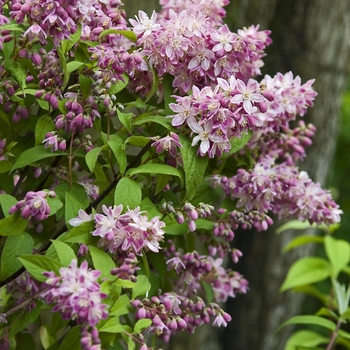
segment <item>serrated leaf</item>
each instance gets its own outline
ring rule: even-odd
[[[114,333],[114,334],[123,333],[124,331],[123,325],[121,324],[119,320],[119,316],[115,317],[114,317],[106,322],[100,329],[99,327],[99,332]]]
[[[251,138],[253,134],[251,131],[249,131],[246,133],[241,134],[241,138],[235,137],[230,139],[231,148],[230,149],[228,153],[224,153],[224,157],[235,153],[242,149],[249,141]]]
[[[32,253],[33,245],[33,239],[28,233],[24,233],[19,236],[8,236],[1,253],[1,265],[0,280],[4,280],[10,276],[15,272],[21,268],[22,264],[18,261],[17,256],[22,255],[28,254]]]
[[[116,141],[107,141],[108,146],[109,146],[117,160],[119,167],[119,171],[122,173],[124,173],[126,169],[127,165],[127,159],[126,154],[124,149],[123,151],[122,144],[123,142],[121,138],[120,140]]]
[[[4,62],[4,66],[5,70],[9,72],[11,76],[15,79],[21,88],[23,90],[26,86],[26,78],[27,76],[25,67],[20,63],[10,59],[5,59]]]
[[[17,203],[17,199],[14,197],[10,195],[6,194],[0,194],[0,205],[1,205],[4,216],[6,217],[10,216],[9,211],[9,209]]]
[[[350,244],[344,240],[335,239],[328,235],[324,238],[325,250],[330,262],[332,268],[332,272],[335,278],[336,278],[341,270],[346,266],[347,266],[350,260]]]
[[[323,243],[324,239],[323,237],[311,235],[302,235],[296,237],[285,246],[282,251],[285,252],[286,252],[292,249],[306,244],[313,243]]]
[[[55,157],[61,155],[65,155],[68,153],[59,151],[53,152],[52,153],[50,149],[46,149],[43,145],[39,145],[37,146],[29,149],[23,152],[18,158],[12,168],[11,171],[12,172],[17,169],[20,168],[30,165],[38,161],[46,158]]]
[[[318,316],[308,315],[303,315],[301,316],[295,316],[291,318],[279,327],[277,331],[276,332],[288,325],[297,324],[302,324],[315,325],[323,327],[333,331],[337,328],[334,322]]]
[[[171,120],[162,116],[143,116],[145,117],[138,118],[132,121],[132,125],[135,126],[141,125],[147,123],[155,123],[161,125],[167,129],[169,130],[173,130],[173,128],[171,124]]]
[[[48,204],[50,207],[50,212],[49,216],[50,216],[54,215],[57,211],[63,207],[63,203],[56,197],[54,198],[48,198],[46,199]]]
[[[147,328],[152,324],[152,320],[150,319],[141,319],[137,321],[134,327],[134,333],[136,333],[137,334],[143,332],[141,331]]]
[[[118,108],[117,113],[119,120],[122,124],[127,130],[130,134],[132,132],[131,127],[131,118],[133,117],[133,113],[122,113]]]
[[[54,247],[57,253],[59,260],[63,266],[69,266],[73,259],[77,259],[77,258],[73,250],[70,246],[63,242],[56,240],[51,240],[52,244]]]
[[[137,278],[137,280],[134,286],[131,299],[133,300],[138,297],[146,294],[151,289],[151,285],[148,279],[145,275],[138,275]]]
[[[35,144],[36,146],[41,145],[43,140],[44,140],[47,133],[51,131],[55,130],[55,125],[53,121],[51,116],[47,115],[42,115],[38,120],[35,129]]]
[[[63,242],[73,243],[77,243],[90,244],[91,242],[94,238],[91,234],[91,233],[94,229],[94,224],[93,220],[88,222],[84,222],[78,226],[70,230],[63,240]]]
[[[131,209],[137,207],[140,205],[142,195],[141,188],[139,183],[127,177],[123,177],[118,183],[115,190],[114,199],[114,205],[124,204],[123,205],[125,209],[128,205]]]
[[[124,149],[125,147],[125,145],[128,144],[135,146],[141,147],[145,147],[150,141],[150,139],[146,137],[142,136],[130,136],[130,137],[126,139],[123,145]]]
[[[129,313],[132,307],[131,306],[129,297],[125,294],[122,294],[117,300],[111,308],[110,311],[110,316],[119,316],[124,315]]]
[[[112,85],[108,90],[109,95],[114,95],[123,90],[127,85],[129,81],[129,77],[125,74],[122,75],[123,79],[124,80],[120,79],[114,84],[112,84]]]
[[[20,235],[26,228],[28,224],[28,220],[23,219],[18,212],[15,213],[1,220],[0,221],[0,236],[11,236]]]
[[[80,90],[84,98],[85,99],[86,99],[90,96],[91,88],[92,83],[90,77],[87,76],[83,74],[79,74],[79,82]]]
[[[282,292],[288,289],[317,282],[321,281],[330,276],[331,274],[331,270],[327,260],[321,258],[315,257],[306,257],[298,260],[293,264],[288,272],[287,276],[281,287]]]
[[[86,154],[85,159],[87,165],[91,173],[92,172],[93,172],[99,155],[102,149],[102,147],[95,147]]]
[[[78,23],[78,28],[76,32],[70,35],[68,40],[63,40],[61,44],[63,54],[65,54],[79,41],[81,37],[82,27],[80,23]]]
[[[148,163],[139,166],[135,168],[130,169],[127,173],[128,175],[132,176],[136,174],[163,174],[180,177],[179,178],[181,179],[181,174],[178,169],[175,168],[168,165],[162,164],[152,164]]]
[[[23,255],[18,258],[22,264],[31,275],[40,282],[44,282],[47,278],[41,274],[46,271],[52,271],[59,275],[59,269],[63,266],[58,261],[45,256],[37,255]]]
[[[95,247],[95,246],[90,245],[88,246],[90,254],[92,258],[95,269],[101,271],[101,278],[105,278],[110,279],[112,278],[110,271],[116,267],[115,264],[110,256],[105,252],[100,249]]]
[[[85,63],[76,61],[72,61],[67,63],[67,70],[69,74],[76,70],[80,67],[84,65],[84,64]]]
[[[184,166],[185,176],[186,200],[190,201],[196,193],[198,188],[202,182],[208,165],[208,157],[199,157],[196,153],[196,148],[192,147],[191,142],[183,137],[181,137],[181,142],[183,147],[180,150]]]
[[[77,217],[79,209],[85,209],[85,207],[82,202],[78,201],[75,197],[68,192],[66,192],[65,195],[65,208],[64,206],[65,212],[65,221],[67,226],[69,224],[69,220],[74,218]]]

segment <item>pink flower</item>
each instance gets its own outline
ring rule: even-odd
[[[152,33],[152,31],[157,31],[160,27],[160,25],[155,23],[157,19],[157,15],[155,11],[152,12],[152,15],[150,19],[147,14],[143,11],[140,10],[138,13],[138,17],[136,16],[135,15],[136,21],[133,19],[129,19],[130,22],[134,28],[133,29],[134,33],[139,36],[142,35],[142,37],[146,37]]]
[[[169,132],[171,133],[167,136],[163,138],[157,140],[151,145],[155,147],[156,147],[156,152],[158,153],[162,153],[163,151],[167,151],[174,158],[176,158],[177,154],[177,147],[181,148],[182,146],[180,142],[179,141],[179,136],[172,132]]]

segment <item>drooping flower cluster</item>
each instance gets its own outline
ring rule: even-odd
[[[178,251],[173,253],[171,258],[167,260],[167,266],[168,270],[174,270],[177,274],[176,279],[173,283],[173,288],[180,294],[189,297],[198,293],[203,288],[201,283],[204,282],[208,283],[213,289],[215,301],[220,302],[225,302],[230,297],[235,297],[235,294],[246,293],[248,289],[248,282],[238,273],[222,267],[223,260],[221,257],[214,260],[211,256],[200,255],[197,251],[181,255]]]
[[[151,333],[160,336],[163,340],[168,341],[171,335],[183,330],[193,333],[196,328],[204,324],[209,324],[213,317],[212,326],[226,326],[231,319],[231,316],[222,310],[217,304],[213,303],[206,305],[202,299],[198,297],[193,300],[181,294],[171,292],[165,294],[153,297],[149,299],[135,300],[131,302],[132,306],[137,309],[135,316],[137,320],[142,319],[151,319],[152,323],[148,330]]]
[[[187,93],[193,85],[204,87],[216,82],[217,76],[226,79],[232,76],[245,80],[260,73],[260,68],[263,64],[261,59],[264,55],[264,49],[272,42],[269,37],[270,31],[259,31],[259,26],[241,30],[237,34],[230,31],[226,25],[222,25],[222,16],[226,13],[222,8],[223,3],[219,5],[212,3],[185,1],[179,5],[184,9],[180,12],[176,12],[171,7],[178,11],[180,7],[170,3],[158,17],[154,11],[150,19],[145,12],[140,11],[136,20],[130,19],[134,32],[138,37],[137,44],[142,47],[150,63],[155,67],[160,76],[169,73],[174,76],[173,87],[183,93]]]
[[[102,205],[103,214],[95,214],[93,219],[95,222],[95,229],[91,235],[102,237],[97,244],[115,255],[116,252],[125,252],[134,253],[138,255],[142,254],[142,250],[158,252],[160,248],[159,243],[163,240],[165,223],[159,220],[159,217],[154,217],[149,220],[147,214],[138,207],[133,210],[129,209],[122,215],[123,205],[109,207]],[[79,217],[70,221],[70,224],[76,226],[85,221],[89,221],[86,213],[80,210]]]
[[[23,200],[18,201],[15,205],[10,208],[9,213],[12,214],[16,212],[20,211],[22,218],[27,219],[32,218],[39,221],[45,220],[49,216],[50,212],[50,207],[47,202],[47,197],[52,198],[56,197],[56,193],[53,191],[39,191],[37,192],[29,191]]]
[[[323,224],[330,225],[340,221],[340,215],[342,212],[332,198],[330,192],[322,189],[319,183],[314,183],[304,171],[299,172],[298,168],[293,166],[288,166],[284,163],[280,164],[276,164],[273,158],[267,156],[260,159],[252,170],[239,169],[236,175],[230,178],[218,176],[213,177],[214,185],[218,185],[223,188],[226,195],[233,200],[237,200],[237,207],[242,207],[248,212],[256,210],[260,213],[264,213],[270,211],[276,214],[281,218],[296,218],[301,221],[307,220],[311,223]]]
[[[40,296],[49,304],[54,303],[53,312],[61,312],[63,319],[74,320],[79,324],[87,325],[94,327],[103,319],[107,318],[108,314],[107,309],[108,305],[102,304],[101,300],[107,296],[100,291],[100,286],[97,280],[101,273],[100,271],[88,269],[88,264],[85,259],[79,268],[74,258],[68,267],[60,268],[59,275],[51,271],[42,273],[47,279],[42,286],[47,289]]]

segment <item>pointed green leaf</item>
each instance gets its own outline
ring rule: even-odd
[[[0,194],[0,205],[1,205],[4,216],[6,217],[10,216],[9,211],[10,208],[17,203],[17,199],[14,197],[10,195],[6,194]]]
[[[71,73],[76,70],[80,67],[84,65],[84,64],[85,63],[76,61],[72,61],[67,63],[67,69],[68,73]]]
[[[117,113],[118,117],[120,121],[130,134],[132,132],[131,127],[131,118],[133,117],[133,113],[122,113],[118,108]]]
[[[139,183],[127,177],[123,177],[118,183],[115,190],[114,201],[114,205],[123,204],[124,208],[131,207],[129,208],[134,208],[139,206],[141,202],[142,193],[141,192],[141,188]]]
[[[336,278],[341,270],[346,266],[347,266],[350,260],[350,244],[344,240],[338,240],[328,235],[324,238],[325,248],[326,252],[331,264],[333,274],[335,278]]]
[[[318,316],[308,315],[305,315],[301,316],[295,316],[291,318],[279,327],[277,331],[278,331],[288,325],[295,324],[302,324],[315,325],[323,327],[333,331],[336,329],[336,324],[333,322],[324,318]]]
[[[107,141],[108,146],[109,146],[113,153],[118,163],[119,167],[119,171],[122,173],[124,173],[126,169],[127,165],[127,159],[125,151],[122,147],[123,142],[121,138],[120,140],[116,141]]]
[[[123,90],[127,85],[129,81],[129,77],[125,74],[123,74],[123,79],[124,80],[120,79],[114,84],[110,87],[108,91],[109,95],[114,95]]]
[[[43,140],[44,140],[47,133],[51,131],[55,130],[55,125],[53,121],[51,116],[47,115],[42,115],[39,119],[36,125],[35,130],[35,145],[41,145]]]
[[[249,131],[246,133],[241,134],[241,138],[235,137],[231,138],[230,141],[231,147],[228,153],[224,153],[223,156],[225,157],[233,154],[237,152],[241,149],[248,143],[251,138],[253,134],[251,131]]]
[[[147,328],[152,324],[152,320],[150,319],[141,319],[137,321],[134,327],[134,333],[136,333],[137,334],[143,332],[141,331]]]
[[[313,227],[317,227],[316,223],[312,225],[308,222],[304,222],[297,220],[293,220],[289,221],[275,230],[276,234],[280,234],[281,233],[284,231],[291,229],[296,230],[304,230]]]
[[[178,169],[175,168],[168,165],[162,164],[152,164],[148,163],[146,164],[140,165],[140,166],[136,168],[132,168],[131,170],[126,173],[131,176],[132,176],[136,174],[164,174],[174,176],[181,178],[181,174]]]
[[[77,259],[77,258],[73,250],[70,246],[63,242],[56,240],[51,240],[52,244],[54,247],[57,253],[59,260],[63,266],[69,266],[73,259]]]
[[[65,194],[65,221],[67,226],[69,221],[69,220],[74,218],[77,217],[79,209],[85,209],[85,207],[82,202],[78,201],[74,196],[67,192]]]
[[[132,121],[132,125],[134,126],[141,125],[147,123],[156,123],[161,125],[167,129],[169,130],[173,130],[173,128],[171,124],[171,119],[163,117],[164,116],[142,116],[144,117],[139,117]]]
[[[301,330],[292,334],[289,338],[284,349],[285,350],[295,350],[296,345],[297,346],[306,346],[313,347],[317,346],[321,344],[326,344],[329,342],[329,338],[326,337],[320,334],[310,330]]]
[[[94,169],[99,155],[101,151],[102,147],[95,147],[86,154],[85,159],[87,165],[90,171],[90,172],[94,172]]]
[[[27,75],[26,68],[20,63],[16,61],[9,59],[5,59],[4,62],[4,67],[7,72],[15,79],[21,88],[23,90],[26,86],[26,79]]]
[[[306,257],[298,260],[293,264],[288,272],[287,276],[281,287],[282,292],[288,289],[317,282],[321,281],[330,276],[331,274],[331,270],[327,260],[321,258],[315,257]]]
[[[115,334],[119,333],[123,333],[124,331],[123,325],[120,323],[119,316],[116,316],[109,320],[100,328],[99,327],[99,332],[113,333]]]
[[[91,87],[92,83],[90,77],[87,76],[83,74],[79,74],[79,80],[80,90],[85,100],[90,95]]]
[[[6,239],[1,255],[1,265],[0,280],[4,280],[10,276],[15,272],[21,268],[21,264],[17,258],[20,255],[31,254],[33,247],[33,239],[28,233],[24,233],[19,236],[10,236]]]
[[[18,212],[15,213],[1,220],[0,221],[0,236],[12,236],[19,235],[26,229],[28,222],[28,220],[23,219]]]
[[[40,282],[44,282],[47,278],[41,274],[44,272],[47,271],[52,271],[59,275],[59,269],[63,266],[58,261],[45,256],[37,255],[23,255],[18,258],[22,264],[31,275]]]
[[[282,251],[285,252],[286,252],[292,249],[306,244],[313,243],[323,243],[324,239],[323,237],[311,235],[302,235],[296,237],[285,246]]]
[[[114,29],[110,28],[112,29],[107,29],[101,32],[99,36],[99,39],[107,35],[114,34],[120,34],[134,43],[138,42],[137,41],[137,38],[135,33],[133,31],[129,30],[120,30]]]
[[[90,254],[92,258],[95,269],[101,271],[101,278],[103,278],[112,279],[113,277],[110,272],[110,271],[116,267],[115,264],[110,256],[105,252],[100,249],[95,247],[95,246],[90,245],[88,246]]]
[[[60,345],[57,350],[81,350],[80,342],[81,340],[81,326],[77,326],[72,328],[71,328],[68,333],[64,336],[62,343]]]
[[[12,168],[11,171],[12,172],[17,169],[20,168],[30,165],[42,159],[59,156],[60,155],[65,155],[68,153],[59,151],[53,152],[52,153],[50,149],[46,148],[42,145],[38,145],[38,146],[29,149],[23,152],[18,158]]]
[[[183,147],[180,150],[182,157],[184,166],[185,176],[186,200],[190,201],[194,196],[198,188],[203,181],[204,175],[208,165],[208,158],[206,157],[197,156],[197,152],[195,148],[191,146],[191,142],[183,137],[181,137],[181,142]]]
[[[76,243],[91,244],[95,237],[91,235],[91,233],[94,229],[94,224],[93,220],[88,222],[84,222],[78,226],[71,229],[65,237],[64,236],[63,242],[74,243]]]
[[[147,277],[143,275],[138,275],[137,278],[137,280],[133,289],[131,299],[133,300],[138,297],[144,295],[151,290],[151,285]]]
[[[132,308],[131,306],[129,297],[125,294],[122,294],[117,300],[111,308],[110,311],[110,316],[119,316],[124,315],[129,313]]]

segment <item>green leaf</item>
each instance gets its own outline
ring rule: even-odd
[[[42,325],[39,332],[40,334],[40,340],[42,345],[44,349],[47,349],[54,344],[55,344],[56,340],[55,339],[51,333],[50,328],[49,326]]]
[[[141,203],[141,210],[146,211],[149,219],[154,217],[157,216],[161,217],[162,215],[159,211],[157,205],[156,205],[147,197],[143,199]]]
[[[151,285],[148,279],[145,275],[138,275],[137,278],[137,280],[133,289],[131,299],[133,300],[138,297],[146,294],[151,289]]]
[[[111,29],[107,29],[103,31],[102,31],[99,36],[99,39],[107,35],[114,34],[120,34],[134,43],[138,42],[137,41],[137,37],[135,33],[133,31],[129,30],[123,30]]]
[[[114,334],[123,333],[124,331],[123,325],[121,324],[119,320],[119,316],[116,316],[109,320],[100,328],[99,327],[99,332],[114,333]]]
[[[4,62],[4,67],[7,72],[15,79],[21,88],[23,90],[26,86],[26,76],[27,78],[26,68],[20,63],[10,59],[5,59]]]
[[[113,282],[113,286],[119,287],[121,288],[130,289],[134,287],[135,283],[131,281],[122,279],[117,279],[117,280]]]
[[[67,63],[67,69],[68,73],[71,73],[76,70],[83,65],[85,64],[83,62],[73,61],[72,61]]]
[[[160,193],[167,185],[171,179],[171,176],[166,174],[157,174],[157,178],[155,190],[154,195],[156,195]]]
[[[318,316],[308,315],[305,315],[301,316],[295,316],[291,318],[279,327],[277,331],[278,331],[288,325],[295,324],[302,324],[315,325],[319,326],[324,327],[332,331],[336,330],[336,326],[334,322]]]
[[[183,148],[180,148],[181,155],[183,160],[185,176],[186,200],[190,201],[196,193],[198,188],[203,181],[204,175],[208,165],[208,157],[202,157],[196,155],[196,148],[192,147],[191,142],[183,137],[180,137]]]
[[[317,316],[323,316],[329,319],[333,319],[334,321],[338,321],[339,317],[335,312],[325,307],[323,307],[314,314]]]
[[[91,233],[94,229],[94,224],[93,220],[88,222],[84,222],[78,226],[70,230],[63,240],[65,242],[72,243],[76,243],[91,244],[94,238],[91,234]]]
[[[323,243],[324,239],[323,237],[311,235],[302,235],[296,237],[285,246],[282,251],[285,252],[286,252],[292,249],[306,244],[313,243]]]
[[[198,229],[203,229],[207,231],[213,231],[214,227],[214,222],[208,220],[202,219],[204,218],[200,218],[195,221],[197,230]]]
[[[109,146],[117,160],[119,167],[119,171],[124,174],[127,166],[127,159],[125,151],[122,147],[123,142],[121,138],[120,140],[116,141],[107,141],[108,146]]]
[[[317,282],[321,281],[328,277],[330,277],[331,273],[330,267],[327,260],[321,258],[315,257],[306,257],[298,260],[293,264],[288,272],[287,276],[281,287],[282,292],[288,289]]]
[[[175,168],[168,165],[162,164],[152,164],[148,163],[139,166],[135,168],[130,169],[127,173],[128,175],[132,176],[136,174],[163,174],[180,177],[179,178],[181,179],[181,174],[178,169]]]
[[[301,330],[292,334],[289,338],[284,349],[285,350],[295,350],[296,345],[297,346],[306,346],[313,347],[317,346],[321,344],[327,344],[329,340],[328,338],[323,336],[320,334],[310,330]]]
[[[11,169],[13,165],[13,163],[11,161],[7,160],[4,160],[0,161],[0,174],[4,173],[8,173]]]
[[[21,236],[9,236],[6,240],[3,248],[1,254],[1,263],[0,280],[4,280],[20,269],[22,265],[18,260],[16,256],[21,255],[28,254],[32,253],[33,245],[33,241],[32,237],[28,234],[24,232]]]
[[[251,138],[253,134],[251,131],[246,132],[248,133],[242,134],[241,133],[241,138],[235,137],[231,138],[230,141],[231,147],[228,153],[223,153],[224,157],[226,157],[235,153],[242,149],[249,141]]]
[[[134,339],[132,337],[128,337],[128,343],[127,341],[128,346],[128,350],[135,350],[136,345]]]
[[[146,101],[147,103],[154,95],[157,92],[159,84],[159,79],[157,71],[153,66],[151,66],[152,76],[152,86],[148,93],[147,92]]]
[[[57,350],[81,350],[80,342],[81,338],[81,326],[77,326],[72,328],[71,328],[68,333],[64,336],[62,343],[60,345]]]
[[[130,208],[134,208],[140,206],[142,194],[141,192],[141,188],[139,183],[127,177],[123,177],[118,183],[115,190],[114,199],[114,205],[124,204],[123,205],[125,209],[128,205]]]
[[[27,26],[23,24],[13,23],[7,23],[2,25],[1,24],[0,29],[1,31],[5,30],[16,31],[22,32],[22,33],[26,31],[27,27]]]
[[[214,300],[214,294],[213,289],[211,285],[202,280],[201,283],[202,286],[205,292],[206,298],[209,304],[210,303]]]
[[[3,46],[2,50],[6,59],[12,59],[13,51],[14,53],[15,40],[12,40],[8,42],[3,42]]]
[[[12,172],[17,169],[20,168],[30,165],[42,159],[59,156],[60,155],[68,155],[66,154],[68,153],[59,151],[53,152],[52,153],[50,149],[46,148],[42,145],[38,145],[38,146],[29,149],[23,152],[18,158],[12,168],[11,171]]]
[[[12,236],[19,235],[24,231],[27,226],[28,222],[28,220],[23,219],[18,212],[15,213],[1,220],[0,221],[0,236]]]
[[[110,256],[105,252],[100,249],[95,247],[95,246],[90,245],[88,246],[90,254],[92,258],[95,269],[101,271],[101,278],[103,278],[112,279],[113,277],[110,272],[110,271],[116,267],[115,264]]]
[[[10,216],[9,211],[9,209],[17,203],[17,199],[14,197],[10,195],[6,194],[0,194],[0,204],[2,208],[3,213],[5,217],[9,217]]]
[[[350,260],[350,244],[344,240],[339,240],[327,235],[324,239],[326,253],[330,261],[330,263],[334,277],[336,278],[341,270],[346,266],[347,266]]]
[[[90,96],[91,87],[92,83],[90,77],[87,76],[83,74],[79,74],[79,80],[80,90],[82,94],[84,99],[88,99],[86,98]]]
[[[172,115],[175,113],[169,108],[170,103],[174,103],[176,101],[174,97],[172,97],[172,95],[174,91],[174,89],[172,85],[174,77],[170,74],[166,74],[163,76],[162,83],[164,91],[164,109],[166,114],[168,115]]]
[[[349,306],[350,294],[350,284],[347,289],[344,285],[341,285],[338,281],[333,278],[332,279],[332,283],[335,291],[338,308],[339,314],[342,315],[345,313]]]
[[[80,23],[78,23],[78,28],[76,32],[70,35],[68,40],[64,40],[61,42],[62,50],[63,54],[65,54],[79,41],[81,37],[82,27]]]
[[[141,125],[146,123],[150,123],[152,124],[154,123],[159,124],[166,128],[168,130],[173,130],[173,128],[171,124],[171,119],[163,117],[164,116],[141,116],[141,119],[139,116],[138,118],[133,120],[132,123],[133,126],[136,126]]]
[[[51,240],[52,244],[54,247],[57,253],[59,260],[63,266],[69,266],[73,259],[77,259],[77,258],[73,250],[70,246],[63,242],[56,240]]]
[[[110,316],[119,316],[124,315],[129,313],[132,308],[131,306],[129,297],[125,294],[122,294],[117,300],[111,308],[110,311]]]
[[[118,80],[114,85],[113,83],[111,87],[110,87],[108,91],[109,95],[114,95],[123,90],[127,85],[129,81],[129,77],[125,74],[123,74],[123,81],[122,79]]]
[[[171,235],[182,235],[187,233],[188,231],[188,227],[187,223],[179,224],[177,222],[173,223],[168,225],[168,223],[164,229],[165,233]]]
[[[304,230],[313,227],[317,227],[316,223],[312,225],[308,222],[302,222],[298,220],[293,220],[289,221],[275,230],[276,234],[278,234],[282,233],[282,232],[290,229],[295,230]]]
[[[118,108],[117,113],[118,117],[123,126],[127,129],[127,130],[130,134],[132,132],[131,125],[131,118],[133,117],[133,113],[122,113]]]
[[[101,151],[102,147],[96,147],[91,150],[86,154],[85,159],[87,165],[91,173],[92,172],[93,172],[99,155]]]
[[[324,304],[329,304],[329,298],[328,294],[323,293],[318,290],[315,286],[311,285],[305,285],[303,286],[295,287],[293,291],[298,292],[310,295],[317,298],[318,299]]]
[[[46,197],[47,202],[50,207],[50,212],[49,216],[50,216],[54,215],[57,211],[63,207],[63,204],[57,197],[53,198],[48,197],[47,199]]]
[[[130,145],[141,147],[145,147],[150,141],[150,139],[146,137],[142,136],[129,136],[125,141],[123,146],[125,149],[125,145],[128,144],[132,144]]]
[[[55,130],[55,125],[53,121],[51,116],[47,115],[42,115],[38,120],[35,129],[35,144],[36,146],[41,145],[43,140],[44,140],[47,133],[51,131]]]
[[[52,271],[59,275],[59,269],[63,266],[58,261],[45,256],[37,255],[23,255],[18,258],[22,264],[31,275],[40,282],[44,282],[47,278],[41,274],[46,271]]]
[[[134,327],[134,333],[136,333],[137,334],[142,332],[142,330],[147,328],[152,324],[152,320],[150,319],[141,319],[137,321]]]
[[[59,47],[56,47],[56,50],[58,54],[63,72],[64,76],[63,80],[62,89],[63,90],[65,89],[67,84],[68,84],[70,74],[69,76],[69,73],[67,67],[66,59],[65,56],[62,51]]]
[[[69,221],[69,220],[73,218],[77,217],[79,209],[85,209],[85,205],[81,202],[76,199],[75,196],[71,195],[68,191],[65,194],[65,221],[67,226]]]

